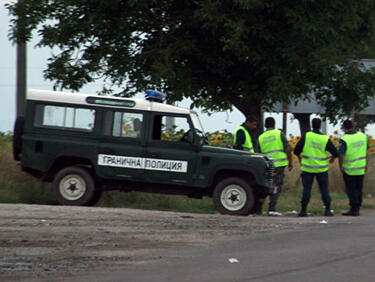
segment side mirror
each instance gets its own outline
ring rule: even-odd
[[[199,152],[201,150],[201,146],[204,144],[202,140],[202,136],[201,136],[195,132],[194,135],[194,141],[193,145],[195,149],[196,152]]]

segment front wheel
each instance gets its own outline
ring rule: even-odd
[[[254,195],[252,190],[249,184],[241,178],[237,177],[231,177],[221,180],[217,185],[214,190],[213,195],[213,200],[216,208],[221,214],[238,215],[249,215],[254,203]]]
[[[57,200],[60,204],[65,205],[70,205],[83,206],[92,204],[93,199],[95,195],[95,184],[93,179],[91,175],[88,170],[83,167],[74,166],[65,168],[58,173],[55,177],[53,181],[53,190]]]

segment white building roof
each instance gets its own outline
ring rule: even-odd
[[[190,113],[190,109],[183,108],[161,103],[148,101],[143,99],[114,97],[108,96],[101,96],[94,94],[86,94],[65,92],[44,90],[29,89],[27,95],[26,100],[34,100],[51,102],[62,103],[74,104],[87,105],[93,105],[86,101],[86,97],[92,97],[104,99],[120,100],[127,101],[131,101],[135,102],[135,106],[133,107],[118,106],[112,105],[95,105],[95,106],[115,108],[134,109],[146,111],[151,111],[171,113],[186,114]]]

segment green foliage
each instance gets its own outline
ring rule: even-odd
[[[110,93],[113,85],[125,89],[116,95],[129,96],[148,88],[157,88],[169,94],[169,102],[179,101],[186,97],[192,98],[193,106],[200,106],[211,111],[231,109],[233,105],[246,115],[255,114],[260,119],[261,108],[271,107],[278,101],[289,102],[305,98],[310,91],[315,90],[318,94],[318,101],[328,107],[327,115],[332,118],[337,114],[348,113],[354,107],[359,108],[367,103],[368,96],[374,96],[373,73],[359,74],[352,65],[351,60],[365,54],[373,56],[375,1],[370,0],[314,1],[273,1],[247,0],[181,1],[173,0],[155,1],[143,0],[133,1],[111,0],[104,1],[50,0],[29,0],[7,5],[10,12],[14,17],[10,31],[10,38],[14,41],[26,41],[30,39],[32,30],[37,30],[42,39],[38,45],[54,48],[54,53],[50,58],[45,78],[55,81],[55,87],[78,90],[85,84],[101,76],[106,80],[102,93]]]
[[[4,142],[4,144],[7,144],[9,146],[13,139],[13,134],[10,132],[3,133],[5,132],[0,132],[0,142]]]
[[[233,143],[234,137],[232,133],[226,130],[222,131],[224,132],[217,131],[210,133],[206,133],[207,141],[208,141],[208,145],[220,147],[232,147]],[[183,137],[185,133],[183,130],[177,130],[177,126],[174,125],[173,127],[168,130],[164,130],[165,132],[161,135],[162,140],[176,141],[180,141]]]

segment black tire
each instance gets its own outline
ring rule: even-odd
[[[13,138],[13,156],[15,160],[20,161],[21,159],[22,147],[22,143],[24,131],[24,122],[25,120],[23,116],[21,116],[17,118],[14,125]]]
[[[102,190],[95,190],[94,195],[90,201],[88,205],[89,206],[93,206],[97,204],[101,198],[102,194]]]
[[[95,195],[95,184],[93,179],[91,175],[88,170],[82,167],[73,166],[62,169],[55,177],[53,181],[53,190],[56,198],[59,204],[66,205],[85,206],[90,205]]]
[[[235,215],[249,215],[252,208],[254,204],[254,194],[252,189],[250,185],[243,179],[239,177],[230,177],[222,180],[218,183],[214,190],[213,195],[213,201],[217,210],[222,214]]]

